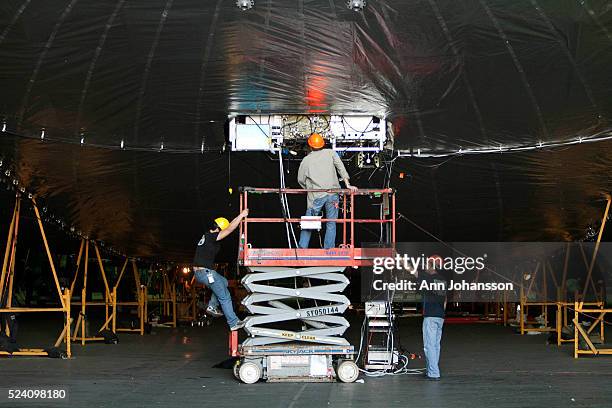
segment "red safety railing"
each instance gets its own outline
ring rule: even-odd
[[[341,225],[342,233],[342,243],[338,248],[324,249],[310,248],[306,249],[296,248],[256,248],[249,240],[249,225],[267,223],[289,223],[296,224],[302,222],[301,218],[287,218],[253,217],[252,213],[240,223],[240,235],[239,262],[246,266],[363,266],[371,264],[371,259],[375,256],[387,256],[395,242],[396,230],[396,218],[395,195],[393,189],[361,189],[354,191],[346,189],[321,190],[293,189],[280,189],[241,187],[240,209],[249,208],[249,196],[268,194],[305,195],[310,192],[317,192],[336,193],[343,197],[338,219],[321,218],[321,223],[333,221]],[[385,224],[391,226],[390,241],[387,248],[358,248],[355,241],[355,224]],[[355,218],[356,199],[363,196],[372,197],[380,197],[384,210],[378,219],[365,219]]]

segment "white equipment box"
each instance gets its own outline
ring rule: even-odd
[[[370,115],[311,115],[279,114],[277,115],[240,115],[230,118],[229,127],[229,140],[233,151],[263,151],[276,152],[283,147],[299,145],[304,146],[308,137],[313,133],[320,133],[334,150],[345,152],[353,151],[358,152],[379,152],[383,150],[387,141],[387,125],[386,119]]]
[[[302,230],[320,230],[321,228],[321,216],[301,216],[300,226]]]

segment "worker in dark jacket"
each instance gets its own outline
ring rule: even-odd
[[[196,281],[210,288],[213,293],[206,311],[213,316],[220,316],[224,314],[231,331],[238,330],[244,326],[244,322],[240,321],[234,312],[230,293],[228,289],[228,282],[226,278],[214,270],[214,264],[215,258],[220,249],[220,245],[218,242],[230,235],[239,225],[242,219],[248,215],[249,210],[245,209],[235,218],[230,222],[226,219],[221,217],[214,220],[209,231],[204,233],[197,245],[193,263],[194,274]],[[223,312],[218,310],[219,304]]]
[[[420,279],[419,289],[421,287],[422,295],[422,301],[423,323],[422,327],[424,352],[426,360],[426,379],[436,381],[440,380],[439,360],[440,354],[440,347],[446,304],[446,280],[437,272],[442,266],[443,260],[438,254],[428,257],[424,275]]]

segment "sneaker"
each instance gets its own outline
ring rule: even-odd
[[[206,310],[206,313],[215,317],[218,317],[223,316],[223,313],[217,309],[213,307],[209,306]]]
[[[230,327],[230,328],[231,331],[235,331],[240,329],[244,327],[245,323],[244,321],[240,320],[237,323]]]

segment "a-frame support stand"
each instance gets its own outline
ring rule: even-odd
[[[80,302],[73,302],[73,305],[80,306],[80,310],[72,337],[72,341],[81,341],[82,346],[91,341],[104,341],[104,337],[88,335],[86,331],[87,308],[93,306],[105,306],[105,321],[98,331],[106,330],[110,330],[109,325],[114,317],[111,314],[113,302],[103,264],[97,244],[93,241],[82,239],[79,252],[77,259],[77,267],[74,278],[71,284],[70,292],[73,293],[76,282],[79,276],[80,265],[83,260],[83,254],[84,252],[83,273],[83,285],[81,291],[81,295]],[[103,280],[105,292],[104,297],[104,301],[101,302],[87,301],[87,293],[89,254],[90,241],[93,246],[101,275]]]
[[[15,205],[9,229],[0,279],[0,314],[19,313],[54,312],[61,312],[64,316],[64,323],[62,331],[54,344],[57,349],[63,341],[66,345],[65,351],[61,351],[60,357],[71,358],[70,327],[71,323],[70,312],[70,292],[67,288],[62,292],[54,263],[40,215],[35,199],[31,199],[33,208],[51,270],[61,307],[51,308],[13,307],[13,287],[15,272],[16,257],[15,257],[18,238],[20,214],[21,210],[21,196],[17,193]],[[0,355],[49,356],[48,349],[32,348],[21,348],[14,352],[0,351]]]
[[[146,286],[141,284],[140,277],[135,260],[131,260],[131,267],[136,289],[136,301],[119,301],[117,295],[117,291],[124,275],[124,273],[128,264],[128,259],[126,258],[117,281],[113,287],[112,292],[112,332],[136,332],[144,336],[145,328],[145,324],[147,313],[147,291]],[[137,328],[128,328],[118,327],[117,316],[117,306],[128,307],[137,307],[137,312],[139,324]]]

